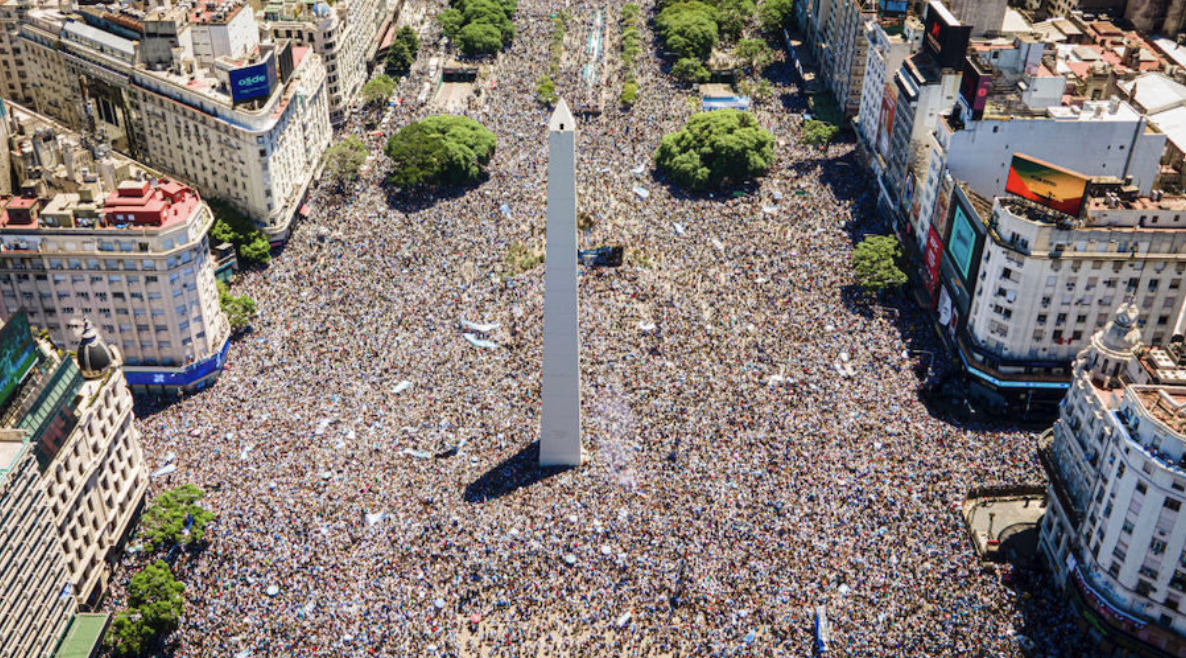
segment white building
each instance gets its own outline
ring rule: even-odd
[[[1168,339],[1186,300],[1182,285],[1186,274],[1186,197],[1136,198],[1110,203],[1100,199],[1089,200],[1084,220],[1076,223],[1019,198],[1000,197],[995,200],[972,298],[966,333],[974,344],[1000,359],[996,369],[1005,374],[1023,375],[1038,362],[1070,363],[1095,332],[1102,328],[1113,310],[1123,299],[1131,297],[1145,320],[1140,322],[1140,336],[1144,342],[1158,344]]]
[[[869,42],[865,36],[866,24],[876,18],[876,12],[864,8],[859,0],[834,0],[828,7],[828,12],[822,23],[818,48],[820,52],[819,64],[824,82],[842,112],[849,117],[856,116],[859,110]]]
[[[1186,495],[1186,377],[1181,336],[1164,348],[1142,346],[1137,306],[1125,303],[1079,355],[1074,364],[1074,376],[1053,430],[1039,441],[1039,456],[1050,477],[1048,510],[1042,523],[1038,549],[1073,606],[1089,611],[1096,622],[1088,632],[1101,641],[1099,655],[1138,655],[1132,639],[1158,648],[1159,652],[1139,655],[1186,655],[1186,612],[1181,604],[1186,594],[1186,525],[1179,520]]]
[[[224,360],[230,327],[219,306],[208,234],[214,217],[192,188],[157,177],[156,173],[111,152],[104,142],[67,132],[58,124],[11,104],[1,104],[0,136],[9,135],[5,152],[13,178],[5,188],[18,196],[0,196],[0,318],[8,318],[24,307],[35,326],[45,329],[58,345],[70,345],[83,318],[92,318],[127,358],[126,377],[136,389],[194,388],[217,376]]]
[[[327,72],[330,121],[336,125],[346,119],[351,103],[367,79],[368,63],[377,50],[379,34],[389,14],[385,0],[343,0],[332,5],[323,2],[307,3],[290,1],[266,4],[262,26],[275,40],[290,39],[295,45],[310,47],[323,59]]]
[[[51,511],[60,534],[74,594],[81,604],[95,605],[107,589],[111,572],[134,515],[140,510],[148,484],[148,474],[133,421],[133,398],[119,366],[118,354],[108,348],[88,323],[84,328],[74,359],[50,356],[51,360],[61,360],[72,376],[77,371],[79,376],[46,382],[63,386],[76,381],[77,387],[59,415],[73,430],[58,444],[51,435],[43,436],[36,447],[38,460],[44,460],[43,477]]]
[[[0,658],[47,658],[52,655],[76,608],[76,598],[70,595],[69,576],[58,533],[30,443],[23,430],[0,430],[0,564],[5,566],[0,572],[0,626]]]
[[[222,3],[212,12],[204,7],[192,16],[170,10],[139,11],[125,20],[145,31],[140,41],[72,19],[53,8],[30,10],[19,25],[20,71],[36,72],[36,84],[31,86],[36,110],[81,131],[91,124],[108,136],[115,148],[192,186],[211,198],[221,198],[255,219],[274,242],[285,239],[331,137],[324,65],[317,54],[288,42],[258,44],[249,37],[255,25],[252,13],[246,8]],[[165,52],[174,56],[162,61]]]
[[[866,148],[876,161],[875,175],[884,170],[884,160],[888,155],[893,119],[892,111],[896,102],[896,96],[889,85],[906,58],[918,49],[923,28],[918,18],[910,17],[903,20],[901,26],[888,26],[879,21],[871,21],[866,24],[864,36],[868,41],[866,61],[857,117],[857,130]]]

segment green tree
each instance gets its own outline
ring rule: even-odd
[[[662,9],[656,17],[655,23],[666,48],[681,58],[690,57],[706,61],[718,39],[717,11],[713,6],[694,0],[671,4]]]
[[[734,183],[764,175],[774,159],[774,138],[769,132],[760,127],[752,115],[738,110],[728,109],[694,114],[679,132],[664,136],[655,154],[656,165],[682,186],[696,190],[719,188],[728,183]]]
[[[737,44],[733,53],[734,57],[741,62],[750,73],[764,67],[770,62],[773,56],[773,51],[766,42],[760,39],[741,39]]]
[[[452,40],[456,38],[461,29],[464,24],[464,20],[461,11],[455,8],[450,8],[439,13],[437,19],[443,34]]]
[[[804,122],[803,127],[801,141],[805,144],[811,146],[826,146],[838,135],[840,128],[834,125],[826,122],[812,119]]]
[[[385,74],[380,74],[363,85],[360,94],[361,99],[368,104],[380,104],[386,102],[394,92],[396,87],[396,82],[389,76]]]
[[[691,84],[705,83],[711,78],[710,73],[700,60],[690,57],[686,57],[677,61],[671,70],[671,75],[680,81]]]
[[[389,178],[393,184],[402,187],[412,187],[422,185],[460,184],[476,180],[494,153],[497,141],[493,133],[477,122],[462,116],[433,116],[407,125],[389,138],[385,151],[395,167]]]
[[[153,632],[143,621],[139,612],[134,610],[118,613],[113,619],[104,642],[111,648],[114,655],[122,658],[141,655],[147,652],[149,643],[153,636]]]
[[[233,295],[226,284],[219,280],[218,285],[220,307],[227,318],[233,333],[238,333],[247,328],[257,313],[254,299],[246,295]]]
[[[332,145],[325,151],[325,169],[327,173],[337,180],[354,180],[367,157],[367,150],[362,140],[356,136],[350,135],[340,142]]]
[[[463,54],[469,57],[478,57],[495,53],[501,49],[503,45],[502,37],[498,27],[483,23],[470,23],[461,29],[457,38],[458,45]]]
[[[626,82],[623,85],[620,97],[621,104],[628,107],[633,105],[637,101],[639,90],[637,83],[633,82]]]
[[[133,576],[128,588],[128,605],[140,612],[143,623],[156,635],[165,636],[175,631],[184,608],[184,584],[177,581],[169,566],[162,560],[157,560]]]
[[[535,93],[536,100],[544,105],[549,106],[554,105],[558,99],[556,92],[556,87],[554,81],[548,75],[543,75],[538,78]]]
[[[267,264],[270,260],[270,245],[266,236],[251,219],[228,204],[217,199],[206,199],[215,219],[210,231],[210,235],[215,244],[226,242],[235,245],[239,261],[245,264]]]
[[[474,24],[484,24],[496,27],[500,33],[502,44],[508,43],[514,35],[514,27],[510,17],[505,11],[503,6],[494,0],[468,0],[463,11],[463,18],[467,26]]]
[[[418,54],[420,47],[420,42],[417,33],[412,27],[405,25],[398,30],[395,36],[394,42],[398,42],[403,43],[414,58]]]
[[[632,2],[623,5],[621,9],[620,18],[621,23],[625,24],[632,23],[640,16],[640,5]]]
[[[408,48],[406,44],[397,40],[390,45],[384,60],[384,72],[389,76],[400,77],[408,74],[415,60],[415,56]]]
[[[858,285],[867,292],[879,292],[887,290],[896,290],[906,283],[907,277],[899,265],[903,257],[903,251],[897,239],[891,236],[871,235],[858,244],[853,253],[852,261]]]
[[[759,21],[763,30],[769,33],[776,34],[791,27],[794,17],[794,0],[765,0],[759,8]]]
[[[177,630],[180,618],[184,611],[184,584],[177,581],[169,566],[162,560],[158,560],[133,576],[128,588],[128,609],[116,615],[104,640],[116,656],[139,656],[147,652],[154,638],[167,636]]]
[[[157,497],[142,515],[140,526],[140,534],[148,552],[176,544],[188,545],[202,541],[206,527],[214,518],[213,514],[198,504],[204,495],[203,491],[196,486],[187,484],[164,493]],[[187,533],[185,526],[188,518],[192,518],[192,523]]]
[[[724,39],[733,40],[738,38],[744,28],[750,21],[756,10],[753,0],[716,0],[715,5],[718,11],[717,22],[720,34]]]

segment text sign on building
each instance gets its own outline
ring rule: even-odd
[[[0,407],[4,404],[36,360],[35,346],[26,314],[22,309],[14,314],[0,330]]]
[[[971,25],[961,25],[958,19],[941,3],[936,0],[932,0],[928,5],[925,25],[924,49],[941,68],[962,68],[972,30]]]
[[[1077,217],[1080,213],[1089,179],[1083,175],[1038,159],[1020,154],[1014,154],[1006,182],[1006,192],[1014,194],[1052,209]]]
[[[269,56],[266,61],[253,65],[229,71],[229,79],[232,101],[238,103],[269,96],[276,83],[275,59]]]

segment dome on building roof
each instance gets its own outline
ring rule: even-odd
[[[1102,338],[1104,346],[1111,350],[1118,352],[1132,350],[1140,345],[1141,335],[1139,325],[1139,310],[1133,300],[1127,300],[1121,304],[1114,313],[1104,328]]]
[[[313,7],[312,11],[315,17],[325,17],[330,15],[330,8],[328,4],[324,2],[317,2]]]
[[[84,320],[82,330],[77,349],[77,362],[84,377],[90,379],[102,376],[108,369],[114,365],[116,360],[113,355],[112,350],[108,347],[88,320]]]

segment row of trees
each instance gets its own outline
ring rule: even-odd
[[[514,26],[511,20],[516,8],[516,0],[453,0],[451,8],[441,12],[438,18],[443,33],[453,41],[464,55],[472,58],[496,53],[510,42],[514,35]]]
[[[184,584],[177,581],[169,565],[159,558],[134,575],[129,584],[127,608],[115,616],[105,640],[116,657],[139,656],[148,653],[155,643],[177,630],[184,607]],[[158,495],[141,516],[138,535],[145,553],[149,555],[179,547],[201,545],[208,525],[214,520],[214,515],[199,504],[205,492],[196,486],[185,485]]]
[[[640,5],[633,3],[628,3],[622,6],[619,23],[621,32],[621,65],[623,76],[623,85],[620,97],[621,104],[627,107],[632,106],[637,100],[639,90],[635,70],[637,62],[637,58],[641,51],[641,33],[640,28],[641,14]]]
[[[705,64],[719,41],[737,42],[739,47],[738,55],[750,61],[753,69],[754,54],[768,54],[769,50],[757,49],[758,44],[766,45],[759,40],[739,40],[757,12],[761,28],[772,36],[779,34],[782,29],[789,26],[793,18],[793,0],[766,0],[759,10],[752,0],[665,0],[660,2],[655,24],[665,48],[678,58],[670,72],[678,79],[692,83],[708,81],[710,74]]]

